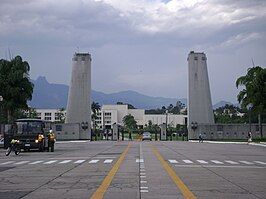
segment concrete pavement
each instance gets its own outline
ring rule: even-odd
[[[140,198],[144,199],[155,198],[164,198],[168,199],[181,198],[192,198],[185,193],[191,192],[195,198],[220,198],[246,198],[251,199],[266,198],[266,148],[260,146],[243,144],[239,145],[232,143],[226,144],[179,142],[144,142],[132,141],[116,142],[110,141],[88,142],[57,142],[55,153],[23,152],[18,156],[12,154],[6,158],[4,150],[0,149],[0,198],[21,198],[25,199],[34,198],[50,198],[91,198],[100,187],[102,187],[100,191],[104,191],[103,198],[109,199],[126,198]],[[104,184],[105,180],[111,183]]]

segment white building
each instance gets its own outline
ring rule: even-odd
[[[144,126],[148,124],[150,120],[153,124],[159,124],[167,123],[169,126],[176,127],[177,124],[182,125],[186,125],[187,115],[183,115],[165,114],[151,114],[145,115],[145,109],[128,109],[128,105],[103,105],[100,111],[98,112],[96,121],[97,128],[102,128],[103,124],[105,124],[105,128],[111,128],[114,123],[118,124],[122,126],[123,124],[123,118],[127,115],[131,114],[136,121],[138,126]],[[47,120],[53,122],[60,122],[60,116],[66,116],[66,112],[64,110],[63,112],[58,109],[36,109],[39,119]]]
[[[53,122],[59,122],[65,119],[66,113],[66,112],[64,109],[63,111],[60,109],[36,109],[37,114],[37,118],[40,119]]]

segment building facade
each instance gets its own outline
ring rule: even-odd
[[[113,124],[115,123],[123,126],[123,118],[127,115],[131,114],[136,121],[138,126],[143,127],[149,124],[149,120],[154,124],[160,125],[167,122],[168,126],[176,127],[177,124],[182,125],[186,125],[187,115],[163,114],[145,114],[145,109],[128,109],[128,105],[103,105],[101,109],[97,114],[97,117],[95,121],[97,129],[103,127],[111,129]],[[66,112],[59,109],[36,109],[37,114],[39,119],[47,120],[53,122],[58,122],[63,121],[67,114]],[[93,128],[93,123],[92,126]]]

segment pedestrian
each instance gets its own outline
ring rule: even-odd
[[[199,142],[202,142],[203,144],[203,138],[201,132],[199,135]]]
[[[52,130],[49,131],[48,140],[48,151],[49,153],[49,148],[51,148],[51,152],[54,152],[54,146],[55,140],[55,136]]]
[[[248,145],[251,141],[252,143],[252,135],[251,131],[249,131],[248,136]]]

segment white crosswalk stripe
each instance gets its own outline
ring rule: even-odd
[[[42,163],[44,164],[52,164],[58,161],[59,160],[52,160],[50,161]]]
[[[113,161],[113,159],[107,159],[103,162],[106,163],[112,163]]]
[[[100,161],[98,160],[93,160],[89,161],[90,164],[94,164]]]
[[[209,160],[212,162],[216,164],[225,164],[223,162],[216,160]]]
[[[243,163],[249,165],[254,165],[254,163],[247,161],[240,161],[238,162]]]
[[[175,164],[179,162],[176,160],[169,159],[168,161],[171,163]]]
[[[71,162],[73,160],[66,160],[59,162],[59,164],[65,164]]]
[[[1,163],[0,165],[5,165],[10,164],[16,162],[14,161],[9,161],[7,162]]]
[[[237,162],[229,160],[225,160],[225,162],[232,164],[240,164]]]
[[[86,161],[87,160],[78,160],[73,163],[77,164],[80,164]]]
[[[144,162],[144,159],[136,159],[137,164],[138,163],[140,163]]]
[[[192,164],[193,162],[190,160],[183,160],[184,163],[188,164]]]
[[[258,164],[266,165],[266,163],[261,161],[252,161]]]
[[[208,162],[204,160],[197,160],[199,163],[204,164],[208,164]]]
[[[20,161],[22,162],[19,162],[13,163],[17,165],[28,163],[30,161]]]
[[[34,165],[37,164],[44,162],[45,161],[35,161],[28,164]]]

